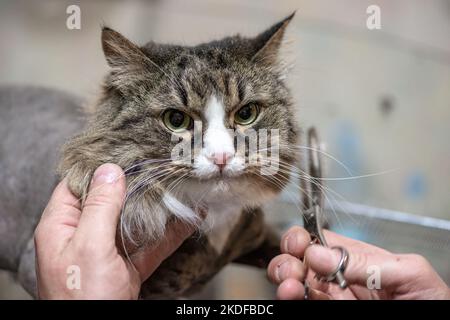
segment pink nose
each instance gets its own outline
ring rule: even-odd
[[[221,172],[226,165],[228,161],[229,162],[233,156],[231,153],[225,152],[216,152],[218,153],[213,153],[211,157],[209,157],[210,160],[220,168]]]

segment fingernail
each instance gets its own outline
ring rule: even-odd
[[[285,261],[278,265],[275,271],[275,276],[277,279],[280,282],[284,280],[289,276],[290,270],[291,269],[290,264]]]
[[[286,252],[293,252],[295,251],[297,247],[299,242],[299,238],[296,234],[294,235],[290,234],[292,235],[287,236],[285,240],[285,246]]]
[[[95,171],[93,179],[93,182],[98,183],[112,183],[118,180],[117,170],[109,165],[107,164],[101,166]]]
[[[289,252],[289,240],[291,236],[290,235],[288,236],[284,239],[283,246],[284,252]]]

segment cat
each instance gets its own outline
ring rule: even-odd
[[[70,190],[83,201],[87,195],[94,170],[103,163],[113,162],[125,170],[128,191],[118,228],[119,242],[129,252],[158,241],[163,237],[167,223],[175,219],[197,226],[197,232],[166,260],[142,286],[141,298],[174,298],[188,295],[200,288],[229,262],[236,261],[263,266],[278,252],[279,239],[264,223],[261,206],[279,194],[289,180],[289,171],[299,158],[292,147],[298,142],[299,131],[294,119],[293,100],[285,81],[286,69],[280,56],[285,30],[295,14],[292,14],[252,39],[237,35],[191,47],[174,45],[150,43],[140,47],[107,26],[102,29],[102,46],[107,63],[111,68],[102,85],[102,92],[84,129],[63,145],[58,170],[61,178],[67,178]],[[245,137],[251,130],[255,132],[276,130],[277,140],[268,139],[271,145],[257,146],[256,161],[249,161],[249,149],[239,149],[236,142],[240,136],[248,147],[249,142]],[[197,133],[201,139],[199,151],[189,155],[189,162],[173,160],[173,152],[182,140],[191,143]],[[277,151],[276,171],[267,176],[261,170],[272,160],[266,150]],[[197,213],[200,207],[208,210],[204,222]]]

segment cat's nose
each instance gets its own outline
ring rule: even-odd
[[[217,153],[213,153],[210,157],[208,157],[214,164],[218,166],[221,171],[223,170],[223,169],[230,160],[232,159],[233,155],[232,153],[226,152],[215,152]]]

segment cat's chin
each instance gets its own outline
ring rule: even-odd
[[[274,189],[267,185],[248,175],[235,176],[231,176],[220,176],[207,179],[201,178],[192,178],[183,184],[182,193],[186,195],[190,200],[197,203],[199,202],[207,204],[220,205],[231,205],[241,207],[257,207],[262,205],[271,200],[278,195],[280,190]]]

